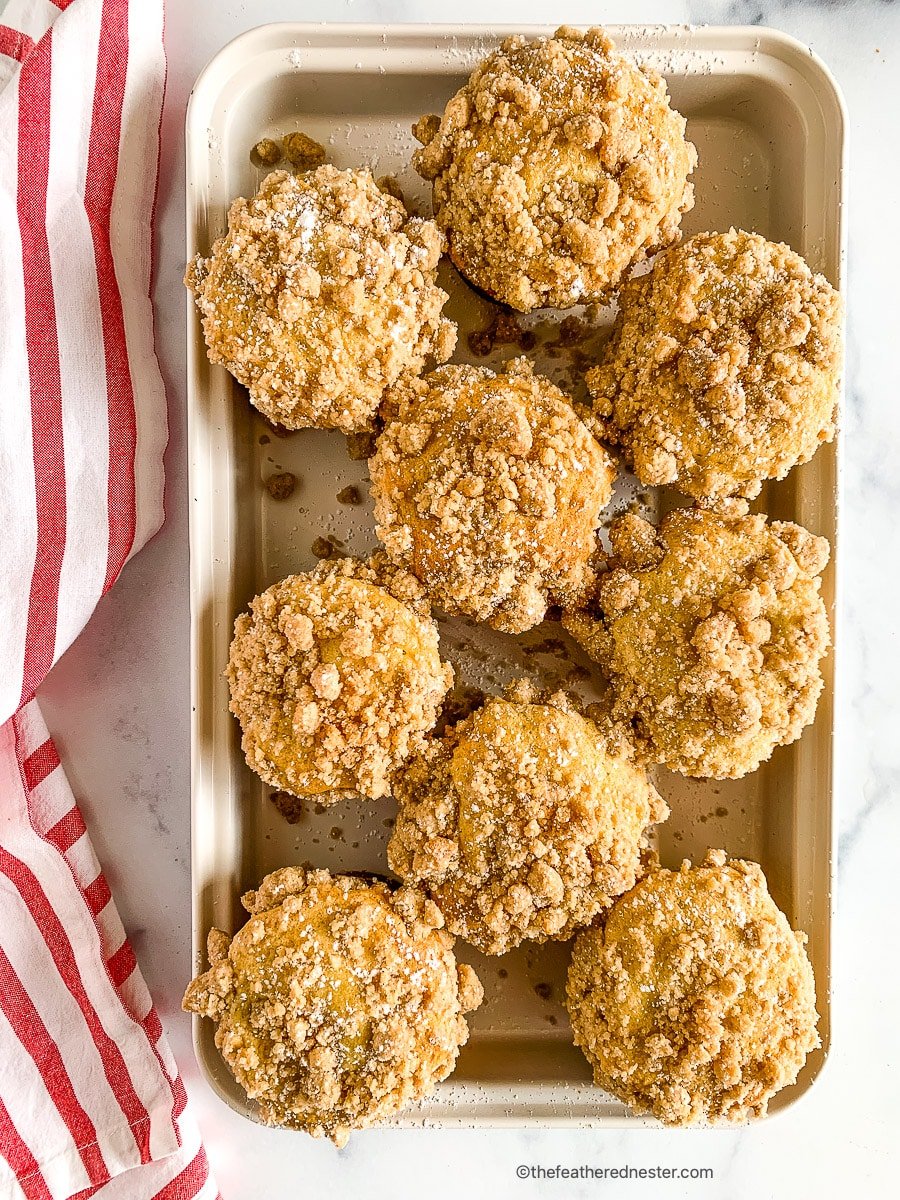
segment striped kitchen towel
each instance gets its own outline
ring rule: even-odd
[[[150,301],[151,237],[164,76],[162,0],[11,0],[0,21],[0,852],[0,1197],[58,1200],[99,1196],[111,1200],[213,1197],[217,1194],[175,1064],[34,696],[46,673],[82,629],[99,599],[162,521],[165,394],[154,350]]]

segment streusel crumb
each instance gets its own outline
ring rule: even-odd
[[[216,1022],[215,1042],[236,1078],[268,1124],[300,1129],[344,1146],[351,1130],[364,1128],[390,1116],[425,1095],[450,1074],[469,1033],[463,1014],[478,1007],[484,994],[473,969],[456,961],[437,906],[409,887],[392,892],[387,885],[320,870],[285,868],[266,877],[258,889],[242,898],[251,917],[232,939],[219,930],[211,931],[208,944],[210,967],[188,986],[183,1007]]]
[[[610,526],[613,553],[590,601],[564,614],[563,625],[611,677],[613,719],[628,726],[630,735],[651,759],[689,776],[737,779],[756,769],[779,746],[794,742],[813,719],[823,683],[820,664],[829,644],[829,628],[818,577],[829,559],[828,543],[799,526],[747,514],[745,501],[731,501],[716,512],[699,508],[675,510],[657,528],[635,515],[624,515]]]
[[[271,168],[275,166],[281,161],[283,154],[283,148],[280,141],[268,138],[264,138],[254,145],[250,154],[251,162],[257,167]]]
[[[608,297],[633,264],[677,239],[681,214],[694,204],[688,177],[697,162],[693,145],[685,139],[685,120],[670,107],[665,83],[657,74],[618,53],[603,29],[580,31],[562,26],[552,38],[511,37],[483,61],[447,105],[442,116],[423,117],[412,130],[422,145],[412,160],[419,174],[432,183],[435,219],[448,236],[451,259],[473,284],[510,307],[526,312],[544,306],[566,307]]]
[[[579,713],[563,693],[542,701],[520,685],[508,699],[490,698],[469,717],[428,743],[397,776],[394,793],[400,807],[387,855],[392,868],[403,880],[422,886],[438,905],[451,931],[488,954],[503,954],[524,940],[564,940],[606,908],[640,876],[648,826],[667,817],[668,809],[643,771],[624,754],[611,752],[596,726]]]
[[[455,345],[456,327],[440,314],[448,296],[433,281],[445,241],[434,222],[408,217],[400,201],[379,189],[369,171],[341,171],[326,165],[300,176],[277,170],[267,177],[254,199],[236,199],[229,210],[227,235],[217,240],[208,259],[197,257],[184,278],[200,309],[210,361],[224,365],[249,390],[251,402],[267,417],[290,428],[325,427],[352,433],[370,428],[386,387],[450,356]]]
[[[322,562],[312,573],[289,576],[252,600],[248,611],[237,617],[227,673],[231,691],[231,709],[241,723],[243,751],[250,766],[267,784],[299,796],[315,796],[321,803],[331,803],[347,792],[377,798],[389,793],[393,772],[420,744],[423,734],[433,727],[440,705],[453,680],[452,668],[440,660],[437,629],[416,579],[379,559],[367,564],[347,558]]]
[[[450,364],[392,391],[385,404],[386,425],[370,464],[377,530],[390,558],[420,578],[435,604],[450,613],[468,615],[509,633],[526,630],[542,621],[549,603],[572,603],[590,578],[589,562],[597,547],[596,533],[616,475],[610,458],[577,417],[567,396],[548,380],[534,373],[527,359],[510,361],[499,375],[483,367]]]
[[[642,484],[671,484],[693,497],[757,496],[765,479],[780,479],[834,436],[842,353],[841,298],[824,277],[813,273],[802,258],[785,245],[734,229],[726,233],[701,234],[658,257],[651,272],[627,283],[621,295],[619,312],[602,364],[586,376],[604,436],[621,444]]]
[[[667,1124],[682,1125],[697,1122],[739,1122],[765,1115],[770,1098],[795,1080],[809,1053],[819,1045],[814,980],[802,933],[796,933],[770,896],[762,870],[756,863],[727,859],[723,851],[711,851],[697,868],[685,862],[679,871],[655,870],[613,906],[604,923],[580,934],[575,944],[567,985],[567,1001],[575,1039],[593,1067],[595,1082],[640,1112],[649,1112]]]
[[[320,143],[301,131],[296,131],[284,136],[283,143],[285,156],[292,166],[298,170],[305,171],[313,170],[323,164],[326,158],[326,150]]]

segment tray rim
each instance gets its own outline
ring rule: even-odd
[[[207,91],[216,86],[218,73],[267,49],[291,48],[286,39],[330,38],[315,48],[351,49],[356,39],[376,36],[386,44],[426,38],[435,43],[461,38],[497,39],[514,34],[536,37],[551,35],[560,24],[409,22],[396,23],[279,21],[265,23],[238,34],[213,55],[196,78],[189,95],[185,115],[185,159],[186,261],[196,253],[194,230],[195,202],[195,130],[208,127],[199,114]],[[676,51],[689,57],[691,51],[742,50],[780,62],[803,77],[819,99],[833,106],[827,137],[837,151],[837,254],[835,283],[846,299],[848,158],[846,102],[838,82],[826,63],[804,42],[771,26],[673,23],[603,23],[617,45],[633,53],[640,38],[655,39],[647,49]],[[837,850],[837,790],[843,741],[836,711],[843,673],[844,586],[841,556],[843,493],[843,407],[847,372],[844,362],[835,441],[834,534],[832,540],[833,583],[831,773],[828,813],[827,940],[828,976],[817,988],[821,999],[826,997],[831,1016],[828,1039],[823,1045],[818,1069],[804,1090],[763,1117],[769,1122],[789,1112],[818,1085],[830,1061],[836,997],[833,988],[833,931]],[[465,1113],[463,1105],[435,1117],[420,1113],[415,1105],[383,1124],[388,1128],[590,1128],[663,1128],[657,1121],[625,1112],[621,1115],[580,1115],[555,1108],[546,1115],[535,1115],[535,1104],[525,1113]],[[199,697],[198,692],[196,603],[199,526],[196,496],[189,496],[190,591],[192,956],[195,968],[205,960],[206,929],[200,925],[200,897],[197,882],[197,802]],[[197,365],[196,315],[186,296],[188,487],[194,473],[199,422],[195,410],[195,377]],[[201,1076],[220,1100],[249,1121],[260,1123],[256,1114],[235,1103],[210,1070],[201,1041],[201,1017],[192,1015],[192,1043]],[[531,1085],[549,1093],[562,1085],[541,1082]],[[484,1093],[483,1084],[469,1085]],[[569,23],[587,29],[586,23]]]

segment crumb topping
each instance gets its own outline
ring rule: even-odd
[[[616,520],[610,530],[613,553],[588,602],[564,614],[563,625],[612,678],[612,719],[623,723],[648,756],[688,776],[736,779],[756,769],[777,746],[792,743],[813,720],[823,681],[819,664],[829,645],[829,627],[818,578],[830,555],[827,540],[789,522],[768,522],[762,515],[748,515],[745,502],[733,501],[718,511],[686,508],[669,513],[658,529],[633,514]]]
[[[537,340],[536,335],[533,331],[523,328],[514,314],[503,310],[498,310],[493,315],[488,325],[480,330],[473,330],[468,333],[467,340],[470,351],[479,357],[483,357],[491,353],[497,345],[513,345],[523,351],[529,351],[534,348]]]
[[[298,478],[290,471],[270,474],[264,481],[265,489],[273,500],[285,500],[291,498],[296,488]]]
[[[409,887],[392,892],[385,883],[293,867],[275,871],[242,900],[251,917],[231,940],[223,931],[211,930],[208,945],[210,968],[188,986],[183,1007],[216,1022],[215,1042],[236,1078],[268,1124],[297,1128],[344,1146],[351,1130],[368,1127],[427,1094],[451,1072],[469,1033],[463,1014],[478,1007],[484,994],[473,969],[456,961],[437,906]]]
[[[273,167],[281,161],[283,154],[283,148],[280,141],[265,137],[254,145],[250,154],[251,162],[257,167]]]
[[[267,177],[254,199],[236,198],[228,213],[228,234],[217,240],[208,259],[198,257],[189,267],[184,282],[196,297],[211,362],[223,364],[249,390],[252,403],[270,419],[290,428],[327,427],[354,433],[370,428],[386,387],[450,356],[456,342],[456,327],[440,314],[448,296],[433,282],[444,239],[433,221],[408,217],[400,201],[380,190],[368,171],[341,171],[325,165],[300,176],[277,170]]]
[[[437,629],[416,579],[379,558],[368,564],[347,558],[321,563],[312,573],[289,576],[255,598],[237,620],[226,674],[231,688],[231,708],[242,727],[242,746],[249,766],[268,784],[297,796],[314,796],[323,803],[332,803],[348,792],[377,798],[389,793],[393,773],[433,726],[442,700],[452,682],[452,668],[440,660]]]
[[[727,233],[700,234],[658,258],[651,273],[629,281],[621,292],[619,313],[601,365],[586,376],[604,436],[622,445],[642,484],[672,484],[693,497],[740,495],[751,498],[759,493],[763,480],[783,478],[793,466],[808,461],[820,444],[833,439],[842,355],[841,298],[822,275],[814,275],[804,260],[785,245],[769,242],[760,236],[732,229]]]
[[[517,699],[490,698],[470,716],[430,742],[408,762],[394,784],[399,811],[387,854],[391,868],[406,881],[422,886],[442,910],[448,929],[488,954],[503,954],[524,940],[565,940],[634,884],[641,872],[648,826],[665,818],[669,810],[639,766],[609,749],[596,726],[579,714],[561,693],[541,702],[520,685]]]
[[[641,1112],[649,1112],[667,1124],[745,1120],[765,1115],[770,1098],[795,1080],[809,1053],[819,1045],[814,980],[802,933],[794,932],[770,896],[762,870],[756,863],[727,859],[723,851],[711,851],[697,868],[686,861],[679,871],[655,870],[615,904],[603,924],[581,933],[576,941],[567,986],[567,1001],[575,1039],[593,1067],[595,1082]]]
[[[326,150],[320,143],[301,131],[294,131],[284,137],[283,142],[284,153],[286,158],[295,169],[302,171],[312,170],[322,165],[326,158]]]
[[[497,374],[486,368],[451,364],[393,390],[385,406],[386,423],[370,465],[378,535],[391,559],[420,578],[435,603],[447,612],[471,616],[507,632],[525,631],[541,621],[550,602],[572,602],[586,584],[602,511],[610,499],[615,471],[610,458],[577,417],[567,397],[548,380],[534,373],[529,361],[519,357]]]
[[[432,183],[435,218],[448,235],[450,256],[463,274],[479,288],[515,309],[527,311],[544,306],[566,307],[608,297],[632,265],[677,239],[681,214],[693,206],[692,186],[686,181],[697,161],[693,145],[685,139],[685,120],[670,107],[664,80],[617,52],[604,30],[561,27],[552,38],[510,37],[478,66],[464,87],[448,102],[442,117],[424,116],[412,130],[422,145],[412,160],[420,175]]]

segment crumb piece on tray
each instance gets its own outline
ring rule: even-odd
[[[536,343],[536,336],[532,330],[522,328],[514,314],[502,312],[495,313],[488,326],[483,329],[469,332],[467,336],[468,345],[473,354],[483,357],[489,354],[499,345],[514,345],[524,352],[533,349]]]
[[[289,472],[273,473],[265,479],[265,489],[273,500],[284,500],[290,498],[296,489],[297,479],[293,473]]]
[[[281,161],[283,154],[283,149],[279,141],[268,138],[264,138],[255,144],[251,151],[251,160],[255,166],[269,168],[276,166]]]
[[[326,160],[326,151],[322,145],[301,131],[295,131],[285,136],[283,140],[284,152],[286,158],[295,169],[302,171],[309,171],[321,166]]]
[[[270,793],[269,799],[288,824],[297,824],[309,809],[302,799],[282,789],[277,789]]]

